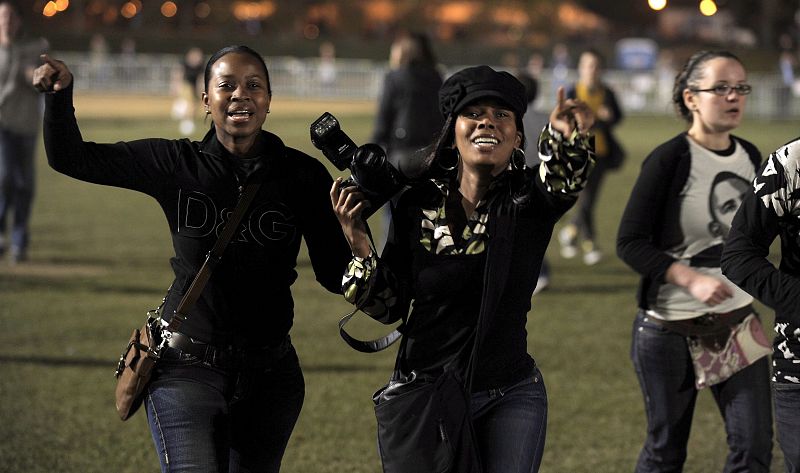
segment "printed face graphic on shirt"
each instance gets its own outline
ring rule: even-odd
[[[736,212],[750,187],[749,183],[744,179],[737,175],[729,172],[722,172],[717,175],[712,182],[711,191],[709,195],[709,205],[711,220],[708,227],[711,234],[715,236],[726,236],[731,228],[731,223]]]

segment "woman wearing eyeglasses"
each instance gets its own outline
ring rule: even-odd
[[[754,145],[731,134],[741,122],[750,88],[743,63],[734,55],[724,51],[702,51],[692,55],[676,78],[672,96],[678,114],[688,122],[689,128],[652,151],[643,164],[620,223],[617,244],[618,256],[641,275],[638,297],[638,311],[633,327],[631,355],[644,397],[648,432],[636,466],[636,473],[680,471],[687,455],[687,444],[698,390],[708,386],[724,420],[729,450],[724,471],[768,472],[771,460],[772,426],[766,340],[751,306],[753,298],[723,276],[719,267],[722,244],[732,218],[749,187],[740,184],[752,182],[762,157]],[[745,325],[756,354],[745,363],[732,336]]]

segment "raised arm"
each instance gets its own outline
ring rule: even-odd
[[[588,132],[594,122],[594,116],[586,104],[576,99],[565,98],[564,88],[560,87],[557,92],[556,104],[550,115],[549,124],[540,133],[538,147],[539,157],[542,162],[539,168],[539,176],[548,193],[562,197],[575,197],[583,188],[595,164],[595,159],[593,138]]]

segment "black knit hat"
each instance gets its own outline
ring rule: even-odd
[[[441,87],[439,93],[439,102],[440,110],[445,118],[458,112],[465,106],[477,99],[489,97],[497,99],[509,106],[515,113],[517,120],[520,121],[526,110],[527,106],[525,99],[525,88],[514,76],[507,72],[498,72],[488,66],[481,65],[460,70],[448,78]]]

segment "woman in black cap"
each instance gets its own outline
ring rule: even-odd
[[[511,473],[538,471],[545,439],[547,404],[544,382],[532,357],[527,352],[526,319],[541,263],[555,223],[574,202],[594,164],[591,141],[585,132],[594,121],[590,111],[580,102],[566,99],[561,89],[548,126],[541,132],[538,149],[544,163],[532,169],[524,167],[524,135],[521,120],[526,108],[524,88],[512,75],[483,66],[462,69],[444,82],[438,97],[445,124],[430,156],[430,179],[418,179],[396,201],[389,238],[380,258],[371,250],[361,212],[366,204],[357,189],[335,182],[331,192],[332,203],[354,255],[342,284],[346,299],[380,322],[389,323],[402,319],[406,322],[396,368],[401,376],[436,377],[454,365],[466,372],[480,313],[485,313],[471,380],[471,418],[484,471]]]

